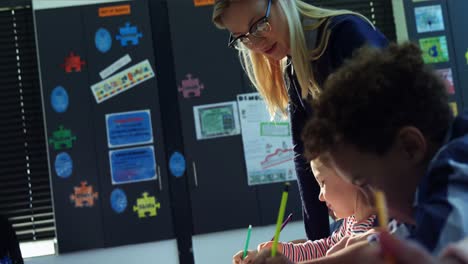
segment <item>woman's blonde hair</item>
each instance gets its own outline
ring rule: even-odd
[[[314,30],[324,23],[327,23],[325,28],[328,28],[329,18],[334,16],[346,14],[354,14],[360,16],[371,23],[368,19],[361,15],[348,10],[333,10],[316,7],[299,0],[272,0],[278,2],[286,17],[288,24],[290,35],[290,46],[292,62],[299,83],[301,87],[301,94],[304,99],[309,93],[315,98],[320,94],[320,90],[314,77],[310,62],[319,59],[326,49],[330,35],[330,30],[325,30],[318,44],[314,50],[308,50],[304,32],[304,30]],[[265,100],[271,116],[278,112],[285,113],[289,102],[287,88],[289,84],[285,82],[285,71],[287,64],[287,59],[285,58],[280,61],[273,60],[262,54],[254,52],[248,49],[239,49],[239,55],[241,63],[250,80]],[[212,21],[218,28],[225,29],[222,20],[223,13],[233,0],[216,0],[213,11]],[[314,25],[303,26],[302,22],[302,18],[310,18],[318,21]]]

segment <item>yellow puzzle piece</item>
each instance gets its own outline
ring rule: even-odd
[[[137,204],[133,206],[133,210],[134,212],[138,212],[138,216],[139,218],[143,218],[147,217],[147,213],[149,213],[149,217],[158,215],[157,214],[157,209],[160,209],[160,203],[156,202],[156,198],[153,196],[148,196],[147,192],[142,193],[142,197],[137,199]]]

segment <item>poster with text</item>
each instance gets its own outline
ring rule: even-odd
[[[289,119],[284,118],[280,113],[272,119],[261,96],[257,93],[249,93],[245,94],[240,94],[237,96],[242,134],[243,145],[249,185],[256,185],[295,180],[296,176],[294,161],[294,155],[291,131]]]
[[[214,138],[237,135],[241,134],[236,101],[230,102],[196,106],[193,108],[194,114],[196,134],[197,140],[200,140]]]
[[[143,181],[154,180],[157,178],[155,157],[153,145],[141,147],[124,149],[109,151],[109,155],[111,172],[112,184],[116,184],[131,183]]]
[[[116,113],[106,114],[106,123],[108,146],[110,148],[143,144],[149,144],[153,143],[153,134],[151,122],[150,110],[142,110],[140,111],[135,111]]]

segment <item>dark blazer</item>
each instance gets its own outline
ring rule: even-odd
[[[320,189],[313,176],[309,165],[303,156],[303,143],[301,139],[301,133],[306,121],[312,116],[313,111],[306,101],[302,99],[300,87],[293,69],[294,67],[290,64],[287,69],[286,73],[290,84],[288,88],[289,102],[289,112],[291,121],[294,150],[296,155],[295,162],[297,177],[303,209],[303,216],[306,232],[308,239],[313,240],[329,236],[329,230],[328,211],[324,203],[320,202],[318,199]],[[381,47],[388,45],[388,41],[382,33],[372,27],[369,23],[358,16],[354,15],[339,15],[341,16],[332,17],[327,29],[331,30],[331,33],[327,48],[324,53],[318,60],[311,62],[315,78],[320,88],[328,76],[340,67],[344,61],[352,56],[353,51],[367,44],[372,46]],[[325,29],[323,24],[316,34],[310,35],[317,37],[317,44]]]

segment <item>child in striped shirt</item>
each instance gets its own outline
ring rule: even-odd
[[[322,257],[346,246],[346,241],[350,236],[357,235],[365,236],[372,233],[375,217],[373,209],[367,198],[368,193],[352,184],[345,181],[338,176],[327,159],[325,154],[309,162],[316,180],[320,187],[319,201],[325,202],[336,218],[345,218],[340,228],[333,232],[331,236],[318,240],[312,241],[310,240],[303,243],[279,242],[278,251],[294,262],[303,261]],[[251,250],[246,258],[242,261],[242,250],[233,257],[233,264],[246,264],[251,263],[257,252]],[[258,246],[259,251],[264,248],[270,248],[272,245],[272,241],[263,243]]]

